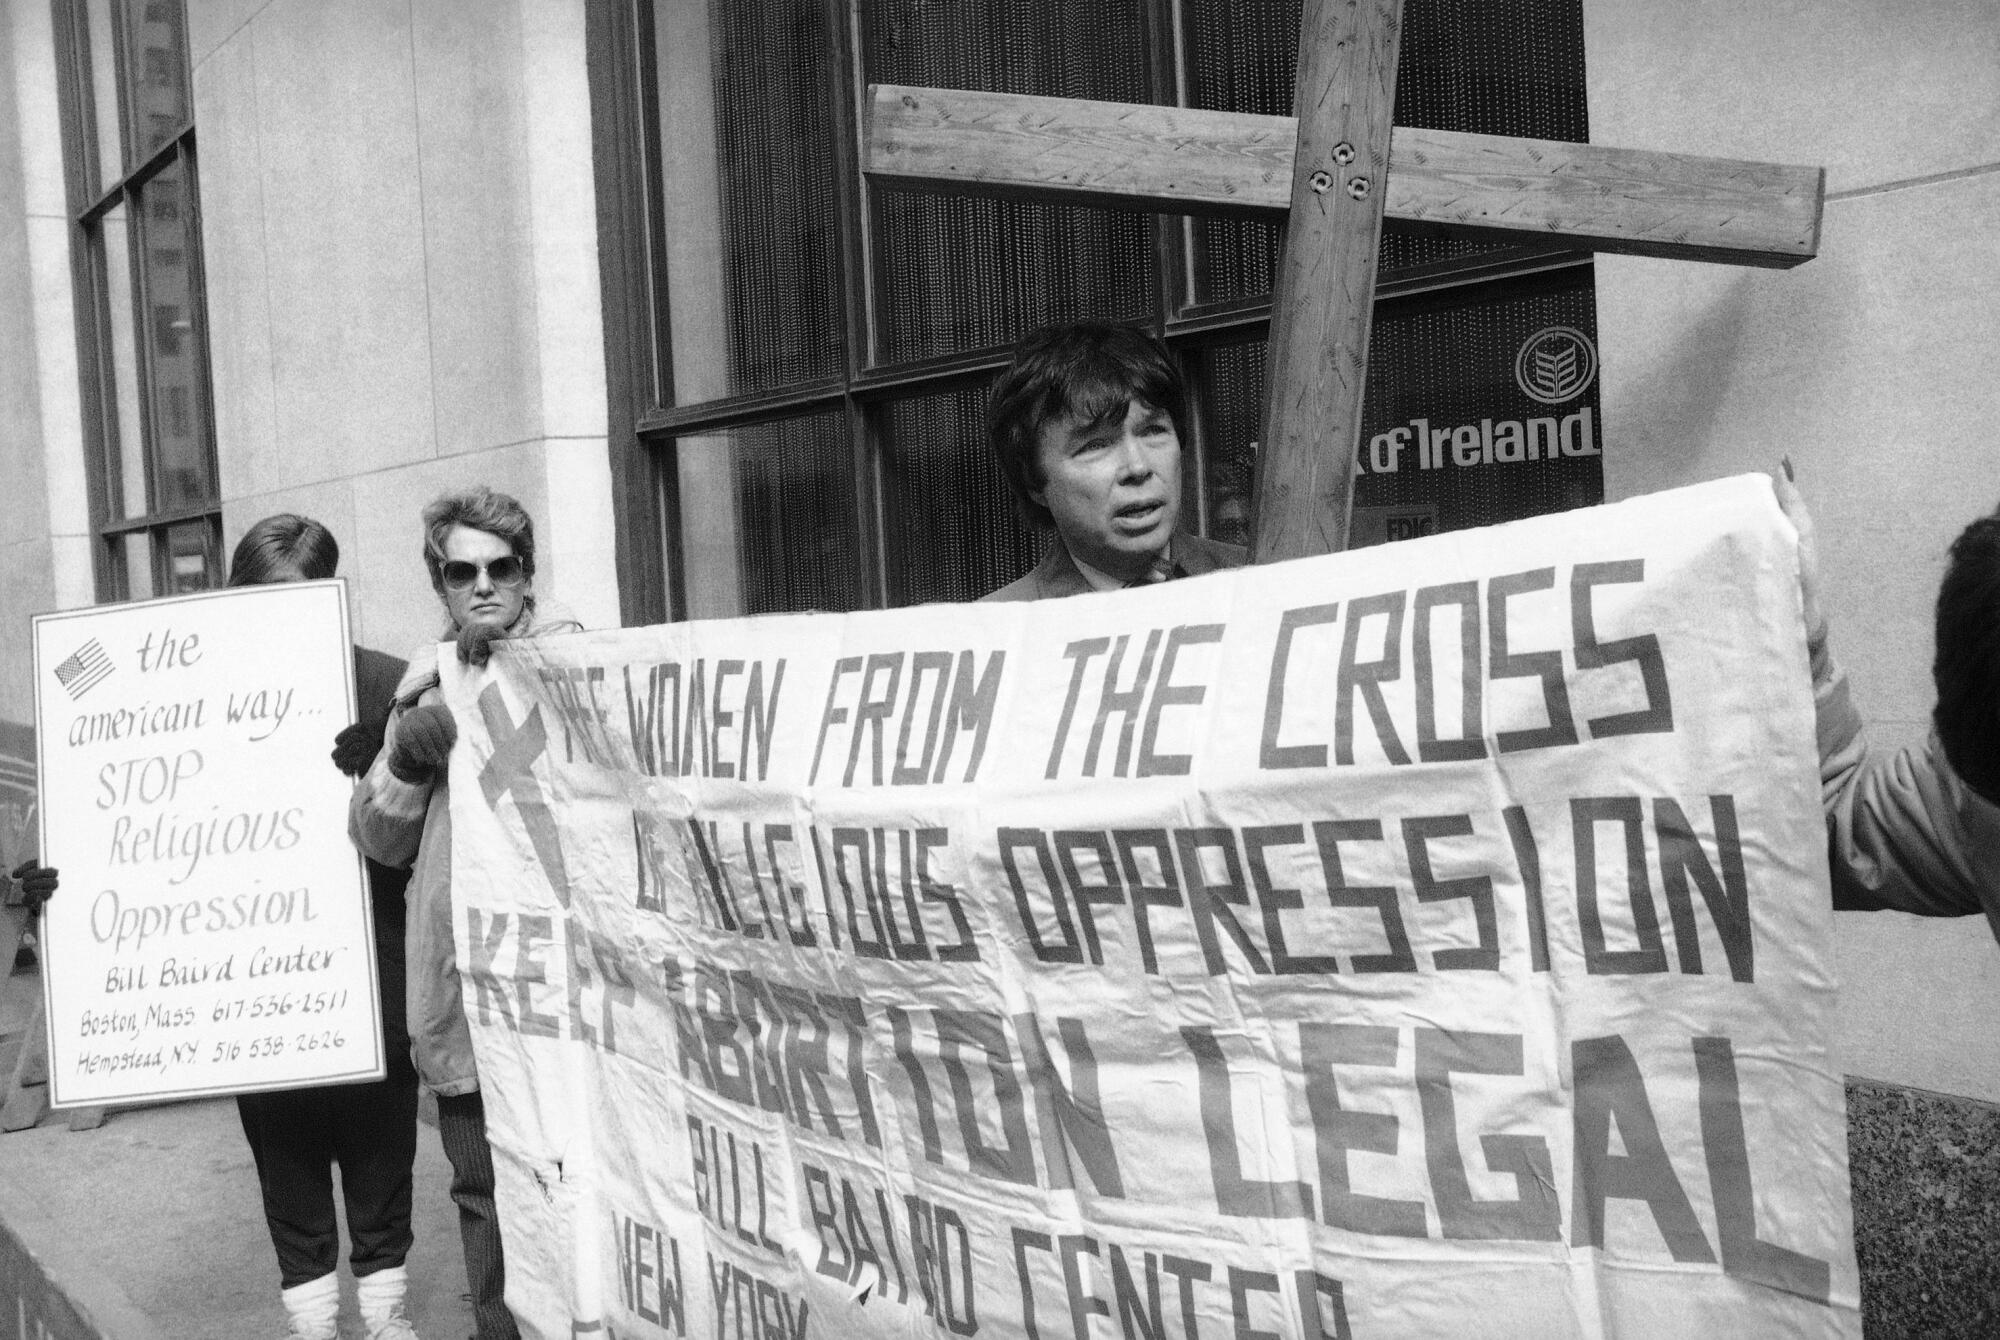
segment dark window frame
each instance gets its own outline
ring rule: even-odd
[[[112,0],[110,32],[94,33],[84,0],[52,0],[64,165],[95,596],[99,603],[132,599],[133,585],[125,554],[128,536],[146,536],[151,593],[168,595],[178,588],[171,567],[174,534],[198,526],[204,571],[213,586],[222,583],[220,470],[216,447],[190,63],[185,44],[186,10],[179,0],[180,73],[186,96],[185,116],[144,156],[133,163],[135,83],[149,75],[133,65],[129,34],[139,0]],[[158,383],[151,340],[146,337],[151,292],[141,214],[148,185],[178,168],[185,210],[177,221],[186,238],[188,349],[201,394],[189,421],[209,488],[195,503],[162,506],[160,417],[168,412],[168,397]],[[112,42],[120,163],[106,166],[94,95],[93,42]],[[133,337],[118,348],[106,231],[123,205]],[[115,359],[128,359],[137,390],[141,442],[129,451],[118,420]],[[145,471],[143,512],[131,513],[124,506],[128,460]]]
[[[1009,361],[1008,347],[965,349],[949,355],[887,364],[873,361],[873,200],[855,162],[866,86],[861,54],[862,0],[820,0],[838,74],[828,94],[835,131],[841,301],[847,322],[843,373],[768,391],[677,406],[673,392],[664,240],[646,187],[660,176],[657,83],[652,74],[652,11],[649,0],[589,0],[588,51],[591,79],[617,554],[622,616],[628,625],[686,617],[686,577],[677,539],[679,439],[827,412],[841,412],[849,420],[866,579],[864,608],[884,607],[892,587],[881,521],[883,434],[870,415],[896,400],[947,393],[987,381]],[[1159,289],[1146,324],[1190,369],[1212,348],[1268,339],[1272,305],[1268,296],[1198,303],[1193,293],[1194,224],[1184,217],[1161,215],[1154,229]],[[1511,246],[1381,273],[1376,294],[1377,317],[1463,295],[1469,301],[1496,283],[1514,285],[1592,264],[1591,253],[1564,248]],[[1154,90],[1185,102],[1176,0],[1150,0],[1147,63]],[[1185,429],[1189,514],[1203,530],[1209,522],[1203,416],[1195,411]]]

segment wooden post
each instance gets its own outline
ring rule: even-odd
[[[1306,0],[1302,16],[1295,104],[1299,125],[1290,212],[1274,306],[1266,373],[1267,425],[1257,464],[1252,554],[1257,563],[1337,551],[1345,547],[1366,382],[1367,354],[1388,167],[1400,38],[1401,0]]]

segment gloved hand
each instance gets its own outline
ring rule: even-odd
[[[398,722],[395,741],[388,764],[391,773],[401,780],[414,785],[429,781],[446,762],[456,738],[456,725],[448,709],[439,703],[414,706],[404,713]]]
[[[343,773],[351,777],[358,776],[367,770],[382,747],[383,731],[361,723],[356,723],[346,727],[336,735],[331,757],[336,767]]]
[[[37,912],[56,890],[59,884],[59,877],[57,868],[38,865],[32,858],[24,861],[11,872],[11,877],[20,887],[20,904],[28,909],[31,914]]]
[[[492,642],[505,638],[505,630],[486,623],[475,622],[467,624],[460,629],[457,636],[457,653],[460,663],[475,666],[485,666],[490,658]]]

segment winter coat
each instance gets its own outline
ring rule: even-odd
[[[1985,913],[1996,935],[2000,937],[2000,809],[1973,791],[1954,771],[1934,733],[1924,748],[1871,752],[1844,673],[1833,659],[1823,632],[1811,646],[1822,781],[1835,907],[1847,910],[1893,909],[1932,917]]]
[[[458,1096],[478,1090],[478,1082],[455,945],[448,772],[442,768],[428,781],[410,784],[388,769],[402,717],[414,706],[443,702],[436,666],[441,645],[431,644],[415,651],[399,684],[380,753],[356,786],[350,804],[349,833],[364,855],[388,865],[409,868],[406,939],[408,1021],[413,1059],[421,1080],[439,1096]],[[580,623],[544,608],[525,612],[506,636],[510,639],[581,630]]]
[[[1053,536],[1038,566],[1022,577],[980,598],[981,602],[1017,602],[1059,598],[1089,593],[1095,589],[1078,567],[1060,536]],[[1177,531],[1170,542],[1176,576],[1195,576],[1245,565],[1249,555],[1240,547]]]

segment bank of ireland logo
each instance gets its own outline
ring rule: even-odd
[[[1597,370],[1597,353],[1590,339],[1574,327],[1552,326],[1538,331],[1526,340],[1517,354],[1515,372],[1517,384],[1525,395],[1540,403],[1554,405],[1572,400],[1590,386]]]

